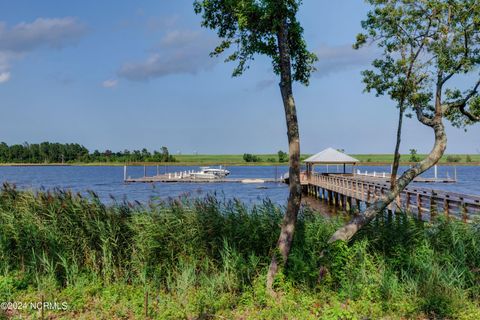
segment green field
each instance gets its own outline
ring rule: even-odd
[[[187,165],[225,165],[229,166],[236,165],[254,165],[258,166],[269,165],[289,165],[285,162],[279,163],[277,154],[254,154],[261,161],[255,162],[246,162],[243,158],[243,154],[209,154],[207,155],[175,155],[175,162],[158,163],[156,162],[147,162],[146,165],[153,165],[158,164],[170,166]],[[443,156],[440,163],[449,164],[480,165],[480,154],[449,154]],[[361,163],[371,165],[381,165],[390,164],[393,160],[393,154],[352,154],[351,156],[359,159]],[[70,162],[65,164],[55,163],[43,163],[39,164],[23,163],[0,163],[0,166],[9,166],[13,165],[24,166],[65,165],[92,166],[123,166],[125,162],[91,162],[87,163],[81,162]],[[401,156],[401,162],[405,164],[410,162],[410,155],[406,154]],[[311,154],[302,154],[301,160],[308,158]],[[420,159],[427,157],[423,153],[416,156]],[[127,163],[131,165],[144,163],[142,161],[137,163]]]
[[[176,155],[175,157],[177,161],[182,163],[209,164],[243,164],[247,163],[243,159],[243,155],[240,154],[236,155]],[[362,162],[366,162],[374,164],[377,163],[389,163],[393,161],[393,154],[353,154],[352,156],[358,159]],[[450,154],[442,157],[441,163],[453,162],[457,162],[461,163],[468,162],[467,156],[470,157],[471,163],[480,162],[480,154]],[[256,154],[262,161],[249,164],[265,164],[278,163],[278,158],[276,154]],[[401,156],[401,162],[409,162],[410,155],[406,154]],[[300,157],[303,160],[309,157],[311,154],[304,154]],[[419,154],[418,157],[422,159],[427,156]]]

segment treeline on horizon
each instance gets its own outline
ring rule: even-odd
[[[102,152],[95,150],[91,152],[84,146],[77,143],[68,143],[64,144],[60,143],[43,142],[38,144],[32,144],[26,143],[9,145],[4,142],[0,142],[0,163],[73,163],[80,162],[84,163],[91,162],[175,162],[176,160],[169,152],[167,147],[161,147],[159,151],[154,150],[153,153],[144,148],[140,150],[114,152],[110,150],[106,150]]]

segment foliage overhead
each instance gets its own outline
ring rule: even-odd
[[[317,58],[313,53],[307,50],[307,46],[303,36],[303,29],[295,16],[302,1],[296,0],[195,0],[194,5],[195,12],[202,15],[202,26],[216,31],[222,42],[212,51],[211,56],[219,56],[231,48],[232,52],[227,57],[225,61],[238,63],[233,72],[233,76],[240,76],[249,66],[249,62],[254,59],[255,55],[266,55],[272,59],[273,69],[276,74],[280,74],[280,58],[277,37],[278,30],[282,23],[287,24],[288,36],[288,41],[293,71],[293,79],[308,86],[310,74],[315,70],[313,65]]]
[[[367,91],[373,91],[378,95],[386,95],[398,102],[405,93],[407,107],[414,107],[415,111],[422,110],[421,115],[432,119],[435,107],[441,107],[442,113],[454,126],[464,127],[480,121],[480,98],[478,91],[480,80],[478,69],[480,62],[480,2],[476,0],[453,1],[449,0],[424,0],[420,1],[404,0],[368,0],[367,2],[373,7],[362,24],[364,32],[358,35],[354,49],[373,43],[383,50],[382,56],[373,62],[373,69],[364,71],[363,78]],[[462,76],[472,85],[463,87],[447,83],[450,79]],[[440,87],[440,97],[436,92]]]

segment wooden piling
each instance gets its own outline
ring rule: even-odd
[[[446,197],[444,200],[444,213],[447,218],[449,217],[449,201]]]
[[[356,212],[360,212],[361,210],[361,200],[357,199],[355,199],[356,203],[356,208],[357,208]]]
[[[432,193],[430,197],[430,217],[431,219],[436,216],[438,212],[437,207],[437,205],[435,197],[435,193],[432,189]]]
[[[418,218],[421,219],[422,215],[422,209],[423,211],[422,205],[422,201],[421,196],[418,192],[417,197],[417,210]]]
[[[464,199],[460,199],[462,200],[461,205],[461,212],[462,220],[465,222],[467,222],[468,218],[468,211],[466,205],[464,201]]]

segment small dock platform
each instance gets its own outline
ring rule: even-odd
[[[146,166],[144,166],[144,173],[143,177],[133,177],[127,176],[127,166],[124,166],[124,182],[127,183],[240,183],[251,184],[274,183],[282,183],[286,181],[283,176],[272,178],[228,178],[225,176],[217,175],[219,176],[214,175],[200,176],[193,171],[187,171],[159,174],[157,165],[157,174],[152,176],[147,176]]]
[[[187,177],[176,177],[165,175],[160,175],[156,176],[149,176],[134,178],[126,178],[123,182],[130,183],[253,183],[279,183],[284,182],[280,179],[268,178],[228,178],[206,179],[198,179]]]

